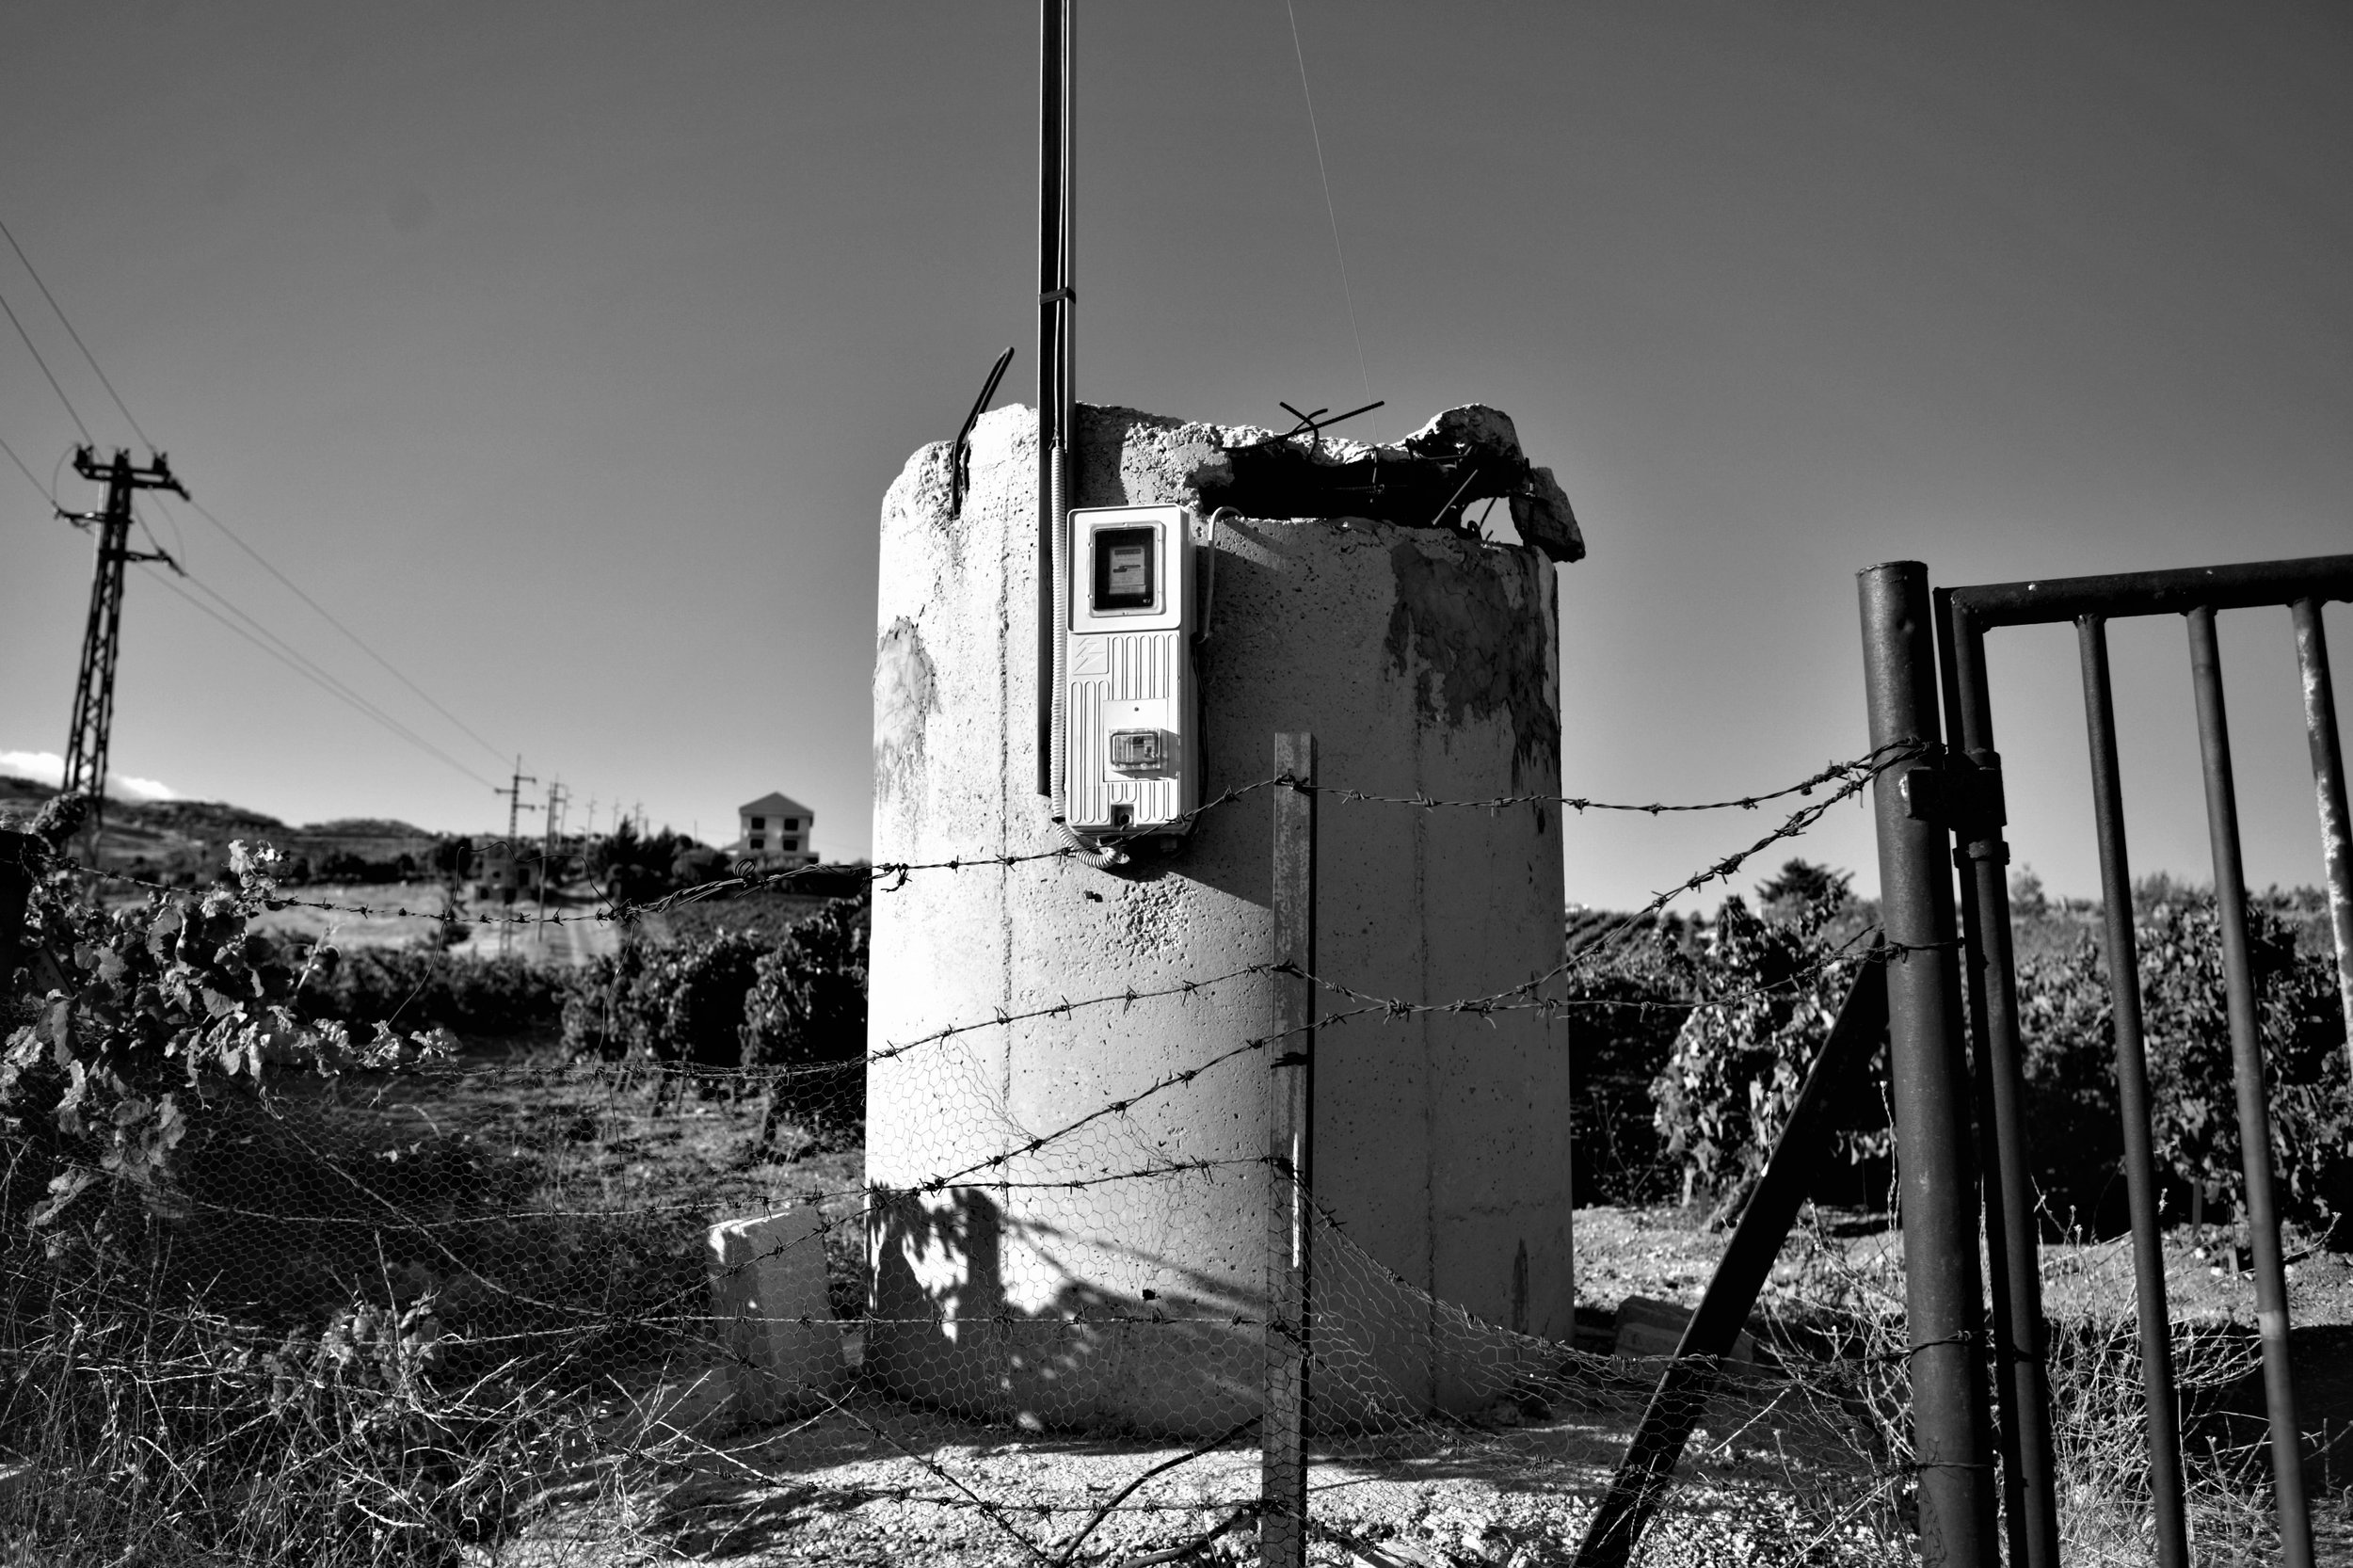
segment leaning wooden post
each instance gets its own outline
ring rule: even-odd
[[[1275,736],[1273,879],[1275,964],[1273,1010],[1273,1091],[1269,1129],[1268,1295],[1262,1420],[1261,1561],[1265,1568],[1305,1568],[1306,1540],[1306,1463],[1305,1445],[1311,1305],[1311,1140],[1314,1037],[1315,813],[1313,737],[1305,733]]]

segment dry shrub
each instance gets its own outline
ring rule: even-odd
[[[2067,1320],[2054,1325],[2048,1359],[2053,1393],[2053,1434],[2058,1473],[2061,1548],[2065,1560],[2091,1567],[2147,1563],[2156,1558],[2137,1324],[2127,1316]],[[2176,1384],[2185,1413],[2184,1480],[2185,1515],[2193,1556],[2203,1564],[2268,1563],[2278,1556],[2278,1539],[2267,1489],[2267,1452],[2261,1442],[2233,1436],[2216,1413],[2220,1400],[2257,1368],[2261,1352],[2251,1332],[2240,1325],[2175,1323],[2170,1336]]]
[[[1860,1513],[1894,1540],[1917,1528],[1902,1275],[1892,1256],[1858,1256],[1816,1225],[1800,1232],[1798,1305],[1769,1313],[1770,1336],[1818,1431],[1844,1432],[1851,1456],[1878,1483]],[[2146,1564],[2155,1557],[2139,1344],[2136,1319],[2129,1313],[2068,1318],[2051,1323],[2047,1352],[2062,1558],[2086,1568]],[[2228,1403],[2260,1365],[2259,1343],[2245,1324],[2175,1323],[2170,1334],[2176,1385],[2185,1418],[2183,1470],[2188,1531],[2197,1561],[2220,1565],[2269,1563],[2279,1551],[2265,1448],[2259,1434],[2230,1420]]]
[[[552,1478],[586,1474],[609,1490],[622,1485],[626,1464],[590,1464],[598,1451],[597,1412],[584,1401],[527,1376],[513,1362],[464,1380],[438,1378],[439,1329],[428,1302],[394,1315],[362,1302],[332,1313],[313,1330],[271,1337],[195,1306],[176,1311],[156,1304],[152,1282],[118,1262],[89,1256],[31,1258],[14,1250],[7,1311],[0,1318],[9,1392],[0,1403],[0,1439],[36,1478],[8,1495],[0,1520],[0,1557],[40,1564],[179,1565],[298,1562],[328,1568],[456,1564],[468,1547],[497,1542],[535,1514]]]

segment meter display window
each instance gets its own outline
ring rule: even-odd
[[[1092,607],[1095,614],[1148,611],[1157,605],[1157,528],[1146,527],[1098,529],[1092,534]]]

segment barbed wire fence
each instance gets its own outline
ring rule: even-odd
[[[363,1447],[392,1438],[427,1460],[408,1485],[336,1499],[330,1514],[376,1534],[382,1560],[490,1560],[524,1542],[539,1562],[632,1539],[668,1550],[818,1547],[843,1497],[888,1497],[914,1525],[1020,1562],[1219,1560],[1248,1553],[1267,1505],[1259,1452],[1267,1297],[1204,1280],[1183,1292],[1126,1298],[1068,1276],[1056,1250],[1117,1223],[1098,1195],[1140,1182],[1209,1191],[1255,1207],[1289,1179],[1272,1160],[1158,1155],[1141,1111],[1182,1105],[1205,1080],[1267,1068],[1293,1032],[1204,1039],[1195,1057],[1040,1128],[1026,1125],[964,1046],[1028,1020],[1096,1009],[1184,1008],[1223,988],[1283,973],[1313,989],[1315,1032],[1374,1028],[1417,1015],[1578,1010],[1552,983],[1605,964],[1673,902],[1801,835],[1917,747],[1833,764],[1785,790],[1697,806],[1619,806],[1555,794],[1461,800],[1379,796],[1272,776],[1219,795],[1202,814],[1263,790],[1312,791],[1335,804],[1441,809],[1745,810],[1787,795],[1815,796],[1750,846],[1705,865],[1528,982],[1476,998],[1382,997],[1273,960],[965,1019],[839,1061],[731,1068],[632,1056],[424,1061],[387,1071],[295,1077],[211,1098],[167,1205],[114,1204],[115,1247],[85,1256],[12,1224],[4,1346],[19,1386],[69,1390],[80,1413],[178,1424],[185,1451],[224,1465],[252,1451],[248,1424],[197,1420],[200,1393]],[[1431,1562],[1412,1501],[1480,1487],[1516,1502],[1450,1560],[1564,1562],[1659,1375],[1607,1329],[1547,1339],[1480,1320],[1385,1266],[1311,1193],[1302,1193],[1315,1271],[1308,1348],[1309,1532],[1321,1550],[1380,1565]],[[1901,1558],[1909,1481],[1898,1282],[1819,1235],[1706,1385],[1669,1512],[1640,1560],[1870,1561]],[[919,1077],[935,1113],[965,1124],[940,1146],[986,1151],[878,1183],[864,1165],[868,1083],[876,1073]],[[792,886],[808,872],[749,869],[663,897],[555,919],[626,922],[692,903]],[[954,1257],[952,1288],[927,1317],[885,1316],[875,1271]],[[877,897],[928,876],[1011,871],[1074,857],[1060,849],[870,867]],[[63,1270],[138,1317],[136,1332],[75,1316]],[[1153,1423],[1105,1418],[1111,1384],[1155,1384]],[[1779,987],[1907,955],[1851,943]],[[296,906],[364,916],[406,911],[286,898],[260,880],[242,894],[256,910]],[[141,1469],[139,1486],[200,1494],[184,1455]],[[1732,1007],[1760,993],[1727,989],[1687,1005]],[[8,1410],[21,1448],[27,1405]],[[70,1470],[73,1453],[25,1456]],[[177,891],[104,872],[161,898]],[[52,1420],[50,1442],[85,1429]]]

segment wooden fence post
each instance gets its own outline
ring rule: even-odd
[[[1273,881],[1276,973],[1273,987],[1273,1091],[1269,1129],[1268,1320],[1264,1337],[1260,1539],[1263,1568],[1305,1568],[1306,1543],[1306,1462],[1305,1444],[1311,1312],[1311,1143],[1315,1000],[1315,795],[1302,787],[1314,781],[1314,744],[1311,734],[1279,734],[1275,737]]]

